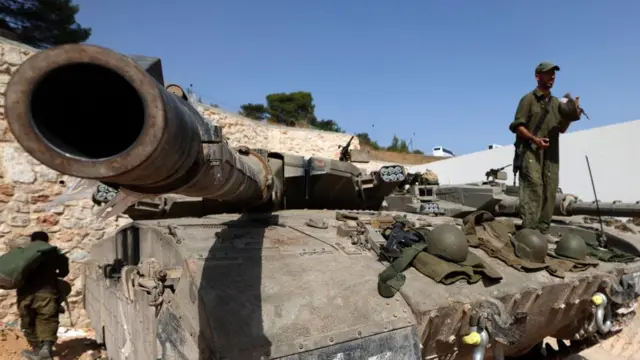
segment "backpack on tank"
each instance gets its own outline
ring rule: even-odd
[[[13,290],[18,288],[23,285],[24,280],[34,268],[35,268],[45,259],[50,256],[59,252],[58,248],[43,241],[34,241],[21,248],[16,248],[0,256],[0,289],[7,290]]]

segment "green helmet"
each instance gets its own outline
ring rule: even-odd
[[[568,121],[574,121],[579,119],[580,117],[578,113],[578,108],[576,104],[574,99],[567,93],[560,101],[558,110],[562,118]]]
[[[466,236],[458,227],[450,224],[441,224],[436,226],[429,232],[427,240],[428,243],[427,252],[431,254],[456,263],[464,262],[467,258],[469,248]]]
[[[587,255],[587,246],[584,240],[578,235],[573,233],[569,233],[569,234],[562,237],[557,244],[555,251],[556,255],[577,260],[585,260]]]
[[[547,254],[548,248],[548,241],[538,230],[526,228],[518,231],[515,235],[513,241],[516,256],[528,260],[536,262],[543,263]]]

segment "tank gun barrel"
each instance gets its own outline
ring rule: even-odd
[[[617,201],[611,202],[599,202],[597,207],[596,202],[585,202],[572,199],[568,201],[565,200],[566,204],[562,207],[559,215],[564,215],[571,216],[575,215],[598,216],[598,213],[603,216],[618,217],[640,217],[640,202],[630,203]],[[564,197],[566,199],[572,195],[568,195]]]
[[[570,194],[557,194],[554,212],[554,216],[578,216],[582,215],[589,216],[598,216],[598,207],[595,202],[586,202],[579,200],[577,196]],[[599,202],[599,211],[601,216],[614,217],[640,217],[640,201],[634,203],[616,201],[612,202]],[[516,197],[509,197],[498,199],[494,202],[488,202],[493,213],[500,216],[517,216],[519,213],[519,199]]]
[[[272,193],[272,178],[270,168],[263,157],[247,149],[237,151],[231,148],[223,138],[219,127],[211,125],[188,102],[166,89],[129,57],[99,46],[72,44],[41,51],[28,59],[20,66],[8,84],[6,92],[6,114],[9,126],[16,140],[29,154],[46,166],[61,173],[84,179],[92,179],[141,193],[154,194],[170,193],[257,205],[269,201]]]

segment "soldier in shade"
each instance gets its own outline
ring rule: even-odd
[[[53,359],[52,349],[57,339],[57,333],[59,326],[59,318],[62,299],[68,295],[68,289],[61,289],[60,284],[69,284],[59,280],[69,274],[69,258],[60,251],[56,251],[47,257],[31,271],[21,287],[17,289],[17,305],[20,316],[22,330],[31,347],[30,351],[26,349],[23,354],[26,359]],[[38,231],[31,234],[31,242],[40,241],[49,243],[49,237],[47,233],[42,231]]]

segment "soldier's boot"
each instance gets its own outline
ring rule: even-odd
[[[28,341],[28,343],[30,347],[30,349],[24,350],[23,353],[23,357],[27,359],[30,359],[36,356],[39,352],[40,348],[43,345],[39,342],[33,341]]]
[[[26,350],[22,353],[24,358],[30,360],[53,360],[53,342],[47,341],[41,343],[39,347],[33,350]]]
[[[53,348],[54,342],[49,341],[45,341],[40,348],[38,353],[39,357],[38,359],[43,360],[53,360]]]
[[[27,350],[23,350],[23,359],[30,359],[28,360],[34,359],[38,359],[39,350],[40,350],[38,345],[34,346],[32,346],[32,348]]]

